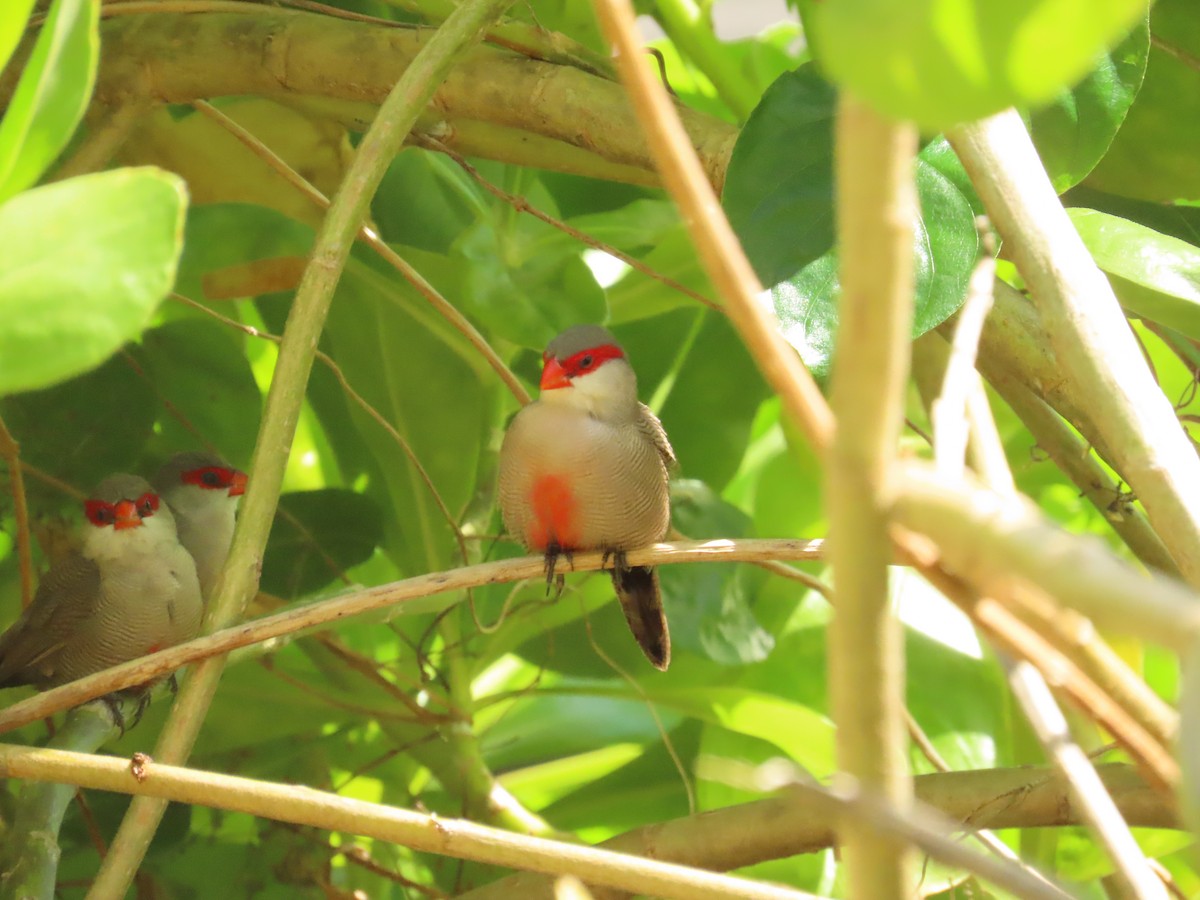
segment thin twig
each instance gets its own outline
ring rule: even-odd
[[[723,307],[704,295],[659,272],[641,260],[593,237],[551,216],[530,204],[525,198],[508,192],[491,183],[463,156],[432,136],[419,134],[415,140],[417,144],[448,156],[483,188],[518,211],[532,216],[586,245],[603,252],[619,260],[631,268],[671,289],[683,294],[720,313],[724,313]]]
[[[21,609],[27,608],[32,601],[33,593],[33,577],[32,544],[29,522],[29,514],[20,458],[20,448],[0,415],[0,455],[5,459],[8,469],[13,502],[20,576],[21,594]]]
[[[341,621],[362,614],[419,599],[485,585],[539,577],[544,573],[544,559],[539,556],[502,560],[422,575],[315,603],[290,608],[274,615],[233,626],[43,692],[0,710],[0,733],[122,688],[146,682],[189,663],[223,654],[238,648]],[[751,562],[769,559],[803,561],[819,557],[819,541],[750,539],[698,541],[681,544],[663,544],[627,553],[629,565],[660,565],[687,562]],[[576,571],[601,570],[605,561],[601,552],[576,553],[573,562]],[[449,597],[442,608],[449,608],[455,601]],[[423,603],[422,612],[431,612],[431,606]]]
[[[671,101],[642,52],[630,0],[594,0],[603,31],[616,50],[618,68],[648,142],[657,171],[678,206],[697,250],[697,255],[763,375],[780,397],[787,413],[818,451],[827,446],[833,423],[829,408],[816,384],[795,353],[778,333],[777,323],[761,302],[762,288],[724,214]]]
[[[399,272],[483,357],[518,401],[523,405],[531,401],[527,391],[479,331],[414,268],[390,247],[368,224],[363,223],[356,234],[359,238]],[[192,105],[199,111],[223,127],[295,188],[320,208],[329,209],[330,201],[325,195],[250,132],[212,105],[204,101],[194,101]]]
[[[1140,900],[1167,900],[1166,890],[1146,864],[1146,859],[1088,757],[1071,738],[1067,723],[1040,674],[1029,662],[1013,662],[1002,659],[1008,671],[1011,687],[1051,759],[1071,784],[1081,811],[1112,859],[1120,876]]]
[[[982,251],[969,279],[966,299],[957,317],[949,356],[946,364],[940,395],[931,403],[931,418],[934,430],[934,458],[939,471],[949,476],[958,477],[962,475],[968,440],[968,398],[972,387],[980,382],[974,363],[984,323],[992,306],[994,273],[993,242],[986,239],[990,236],[985,220],[977,223],[977,229],[984,238]]]

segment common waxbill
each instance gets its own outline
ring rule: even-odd
[[[31,604],[0,638],[0,688],[30,684],[42,689],[59,685],[194,637],[198,632],[203,608],[194,560],[179,543],[171,511],[145,479],[129,475],[114,475],[102,482],[84,505],[86,517],[81,549],[58,561],[41,581]]]
[[[623,551],[645,547],[664,538],[670,524],[668,473],[677,460],[659,420],[637,397],[636,375],[611,332],[596,325],[579,325],[562,332],[546,347],[539,399],[524,407],[513,419],[505,435],[499,459],[499,499],[506,528],[530,549],[546,553],[548,579],[552,576],[557,555],[578,550],[603,550],[613,555],[612,580],[631,631],[652,665],[664,671],[670,662],[670,642],[657,573],[652,567],[626,566]]]
[[[187,451],[174,454],[153,477],[153,486],[170,507],[175,519],[179,541],[194,559],[203,597],[206,601],[211,598],[215,582],[223,567],[231,544],[238,502],[246,487],[246,475],[213,454],[202,452]]]

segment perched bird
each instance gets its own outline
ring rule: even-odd
[[[670,662],[670,644],[657,573],[652,567],[626,566],[624,551],[645,547],[664,538],[670,523],[668,472],[677,460],[659,419],[638,399],[636,375],[612,334],[599,326],[580,324],[556,336],[545,352],[539,399],[523,408],[513,419],[504,438],[499,461],[499,498],[506,528],[532,550],[545,552],[549,582],[558,555],[578,550],[602,550],[613,556],[612,580],[631,631],[652,665],[664,671]]]
[[[59,685],[194,637],[200,626],[203,605],[194,560],[179,543],[171,511],[144,479],[129,475],[115,475],[103,481],[84,505],[86,516],[81,550],[58,561],[41,581],[32,603],[0,638],[0,688],[29,684],[41,689]]]
[[[227,557],[233,533],[238,499],[245,491],[246,475],[213,454],[189,451],[174,454],[153,477],[153,486],[170,508],[175,518],[179,541],[194,558],[203,598],[208,601]]]

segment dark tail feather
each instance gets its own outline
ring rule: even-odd
[[[635,566],[614,569],[612,576],[615,589],[629,627],[635,639],[651,663],[660,670],[665,671],[670,663],[670,641],[668,625],[663,608],[658,576],[655,568]]]

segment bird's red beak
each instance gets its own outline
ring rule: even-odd
[[[570,386],[570,379],[565,370],[554,356],[546,359],[540,383],[540,389],[544,391],[568,387]]]
[[[247,477],[246,473],[235,470],[228,490],[228,496],[232,497],[244,495],[247,481]]]
[[[116,531],[141,526],[143,521],[138,513],[137,506],[132,500],[122,500],[114,505],[115,519],[112,525]]]

